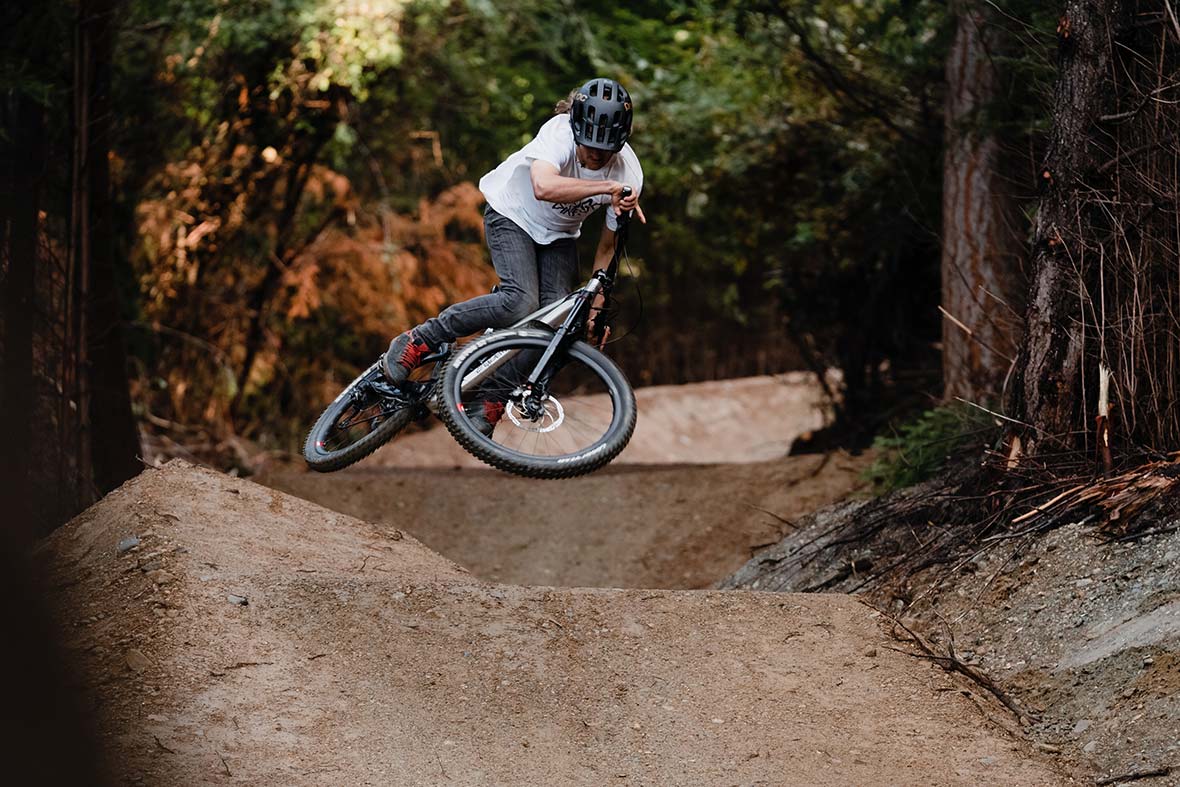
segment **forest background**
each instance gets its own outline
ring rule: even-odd
[[[560,0],[246,0],[50,0],[6,6],[0,14],[0,85],[3,89],[3,385],[6,484],[23,492],[38,530],[60,522],[136,471],[139,440],[229,467],[243,464],[243,446],[294,450],[319,409],[400,330],[495,282],[481,238],[479,176],[528,139],[574,86],[596,74],[620,79],[636,99],[634,146],[644,164],[647,226],[635,234],[614,355],[637,385],[676,383],[804,368],[844,372],[839,417],[847,440],[862,442],[892,416],[895,402],[969,400],[1034,430],[1025,445],[1088,450],[1097,387],[1071,389],[1090,372],[1035,352],[1021,336],[1042,291],[1043,250],[1079,249],[1033,219],[1063,193],[1069,210],[1146,156],[1176,156],[1174,128],[1148,126],[1166,145],[1094,134],[1095,123],[1149,117],[1172,94],[1176,43],[1167,3],[1065,2],[1063,9],[1023,1],[856,0],[849,2],[639,2],[607,6]],[[1126,441],[1140,454],[1177,448],[1174,281],[1174,185],[1163,185],[1139,222],[1163,222],[1126,261],[1131,288],[1110,302],[1139,304],[1120,319],[1141,321],[1126,362],[1083,340],[1076,355],[1115,368],[1116,389],[1148,398],[1120,397]],[[1074,55],[1093,68],[1096,101],[1063,113],[1060,92]],[[1051,425],[1024,377],[1056,383],[1068,377],[1064,415]],[[1107,205],[1105,230],[1079,220],[1076,233],[1115,255],[1126,235]],[[1092,155],[1062,178],[1046,166],[1065,144]],[[1076,314],[1046,314],[1069,338],[1099,319],[1079,306]],[[1087,32],[1102,23],[1132,45],[1120,71],[1112,36],[1095,49]],[[1105,282],[1074,257],[1082,305]],[[1106,180],[1079,191],[1075,175],[1097,170]]]

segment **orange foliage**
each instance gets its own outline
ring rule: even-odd
[[[351,321],[342,327],[360,334],[395,334],[434,315],[450,304],[488,291],[497,280],[482,243],[481,193],[472,183],[464,183],[442,192],[435,200],[420,200],[417,217],[386,214],[384,222],[376,218],[360,221],[355,228],[333,228],[326,231],[294,260],[284,278],[290,292],[285,306],[288,319],[306,318],[323,304],[330,305]],[[474,239],[465,241],[447,239],[448,227]]]
[[[235,430],[230,416],[244,359],[252,299],[258,296],[269,265],[281,267],[279,285],[263,304],[264,338],[245,384],[246,412],[258,414],[237,425],[256,436],[270,434],[288,446],[348,378],[357,372],[391,336],[437,313],[447,305],[486,292],[497,281],[483,245],[481,194],[472,183],[461,184],[419,204],[416,216],[364,209],[344,176],[322,166],[313,167],[302,189],[296,221],[288,233],[289,251],[281,259],[272,252],[283,230],[277,225],[291,168],[282,155],[237,145],[218,150],[216,145],[195,149],[189,160],[168,166],[151,191],[160,196],[143,201],[138,208],[140,235],[136,258],[140,289],[140,310],[156,341],[151,364],[133,384],[133,394],[155,429],[172,430],[175,442],[224,442]]]

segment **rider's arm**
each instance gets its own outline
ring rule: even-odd
[[[557,166],[547,161],[535,160],[531,163],[530,172],[534,195],[539,200],[557,203],[570,203],[601,194],[610,194],[616,203],[621,196],[624,184],[611,180],[592,180],[560,176]]]
[[[616,232],[604,226],[600,238],[594,257],[594,271],[605,269],[609,264],[614,251]]]

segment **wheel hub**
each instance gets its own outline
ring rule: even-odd
[[[505,416],[518,428],[533,432],[546,433],[558,428],[564,420],[565,415],[563,406],[556,398],[549,396],[542,398],[530,396],[519,404],[515,401],[509,401],[505,408]]]

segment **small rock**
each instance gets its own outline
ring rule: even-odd
[[[140,537],[132,535],[119,541],[117,545],[117,554],[124,554],[140,544]]]
[[[1154,664],[1154,660],[1152,656],[1144,657],[1142,662],[1144,666],[1149,666]]]
[[[131,649],[127,651],[125,658],[127,665],[134,671],[138,673],[142,672],[152,665],[150,661],[139,649]]]
[[[996,764],[996,757],[992,756],[987,756],[980,758],[979,762],[986,766],[990,766]]]
[[[1092,740],[1083,746],[1083,752],[1088,753],[1092,753],[1096,750],[1097,746],[1097,740]]]
[[[174,575],[164,570],[161,569],[147,572],[147,576],[152,582],[158,586],[166,585],[175,582],[176,578]]]
[[[140,562],[139,569],[145,573],[149,573],[162,568],[163,563],[158,557],[141,563]]]
[[[1037,743],[1036,748],[1041,751],[1052,754],[1058,754],[1062,751],[1059,747],[1045,743]]]
[[[1086,719],[1082,719],[1076,723],[1073,729],[1073,735],[1080,735],[1088,729],[1092,724],[1092,720]]]
[[[878,653],[877,648],[871,647],[864,651],[864,656],[868,658],[873,658],[877,657]]]
[[[232,604],[239,606],[248,606],[248,598],[244,596],[233,594],[227,594],[227,600]]]
[[[1093,580],[1089,578],[1084,578],[1076,581],[1075,586],[1080,588],[1085,587],[1093,583]]]
[[[720,718],[712,718],[711,721],[714,724],[720,724],[724,723],[724,720]]]

